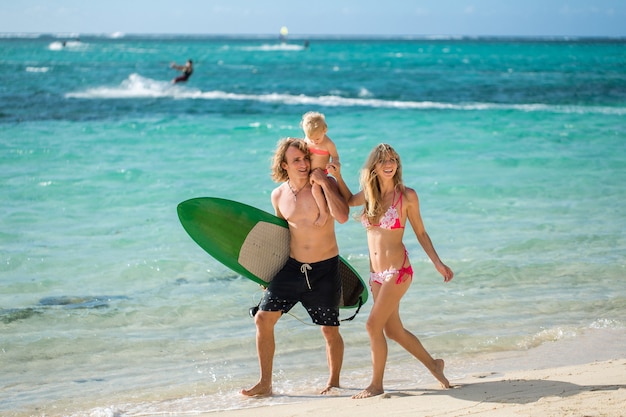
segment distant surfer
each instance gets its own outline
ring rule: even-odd
[[[185,65],[178,65],[174,62],[171,63],[171,68],[182,71],[182,74],[172,80],[172,83],[175,84],[179,82],[186,82],[193,73],[193,63],[191,59],[188,59]]]
[[[328,221],[321,227],[314,224],[319,214],[312,192],[313,183],[321,186],[325,194],[330,216],[342,224],[349,219],[349,208],[340,193],[336,181],[321,170],[311,171],[310,153],[303,139],[288,138],[279,142],[272,163],[272,180],[283,183],[272,191],[271,200],[277,216],[287,221],[290,235],[290,254],[286,264],[271,281],[259,305],[259,309],[254,316],[256,328],[256,344],[260,370],[260,380],[251,388],[240,392],[247,396],[267,396],[272,394],[272,376],[275,347],[274,328],[281,316],[289,311],[296,303],[301,302],[315,324],[319,325],[326,342],[326,355],[330,373],[327,385],[320,393],[327,394],[334,387],[339,387],[339,378],[343,359],[344,343],[339,331],[339,306],[341,295],[341,279],[339,273],[339,253],[335,232],[334,221]]]

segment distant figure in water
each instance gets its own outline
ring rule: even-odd
[[[193,73],[193,64],[191,59],[188,59],[185,65],[178,65],[172,61],[171,68],[182,71],[182,74],[172,80],[172,83],[175,84],[179,82],[186,82]]]

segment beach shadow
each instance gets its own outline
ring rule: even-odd
[[[626,385],[596,385],[582,386],[567,382],[548,380],[532,380],[519,379],[515,380],[488,381],[476,383],[469,383],[457,384],[447,390],[404,390],[396,392],[390,391],[386,394],[390,397],[402,397],[412,395],[433,395],[450,396],[457,399],[475,402],[482,402],[520,404],[527,404],[536,402],[545,397],[559,397],[563,398],[573,396],[583,392],[602,391],[616,391],[622,388],[626,388]]]

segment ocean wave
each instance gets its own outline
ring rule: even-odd
[[[42,35],[38,33],[24,32],[2,32],[4,33],[0,33],[0,39],[36,39],[38,38]]]
[[[242,47],[241,50],[248,51],[262,51],[266,52],[281,51],[301,51],[306,49],[304,45],[288,44],[265,44],[258,46]]]
[[[84,49],[88,46],[80,41],[75,40],[73,41],[56,41],[52,42],[48,45],[48,49],[52,51],[57,51],[65,49]]]
[[[491,111],[495,110],[508,111],[558,113],[626,115],[626,107],[562,105],[536,103],[522,104],[484,103],[479,102],[467,103],[450,103],[430,101],[408,101],[379,99],[368,97],[372,93],[355,98],[334,95],[312,96],[281,93],[253,94],[230,93],[223,91],[205,91],[172,84],[166,81],[158,81],[135,74],[132,74],[117,87],[101,87],[93,88],[80,92],[66,93],[65,98],[92,99],[168,98],[240,101],[253,101],[289,105],[310,105],[328,107],[360,107],[429,110],[480,111]]]
[[[190,91],[177,86],[172,85],[170,82],[154,80],[149,78],[143,77],[137,74],[132,74],[118,86],[110,87],[105,86],[88,89],[82,92],[69,93],[64,96],[67,98],[92,99],[118,99],[149,98],[167,97],[176,98],[190,98]]]
[[[49,71],[51,69],[48,67],[35,67],[29,66],[27,67],[26,68],[26,72],[40,73],[44,73]]]

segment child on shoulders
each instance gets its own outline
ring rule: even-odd
[[[305,140],[308,146],[311,154],[311,171],[318,168],[323,170],[328,174],[328,166],[331,162],[336,164],[339,163],[339,156],[334,142],[326,135],[328,128],[323,114],[318,112],[307,112],[302,116],[301,126],[305,135]],[[319,185],[312,185],[312,193],[320,213],[314,224],[319,227],[324,225],[328,219],[329,213],[326,200],[323,191]]]

